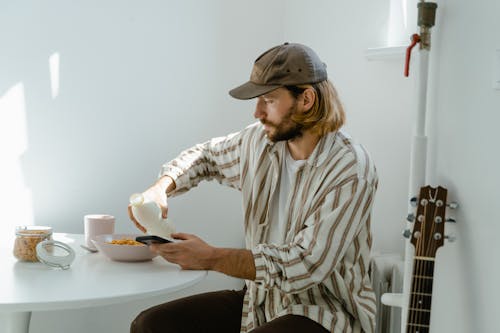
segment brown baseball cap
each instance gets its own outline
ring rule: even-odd
[[[249,81],[229,91],[229,93],[232,97],[245,100],[254,98],[267,93],[280,87],[315,83],[323,81],[327,79],[327,75],[326,66],[312,49],[304,45],[296,43],[286,43],[274,47],[265,52],[255,60]]]

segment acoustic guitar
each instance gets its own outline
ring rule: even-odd
[[[415,249],[408,308],[408,314],[406,324],[406,333],[428,333],[430,329],[430,325],[433,281],[435,260],[437,249],[443,246],[444,240],[445,222],[454,222],[454,219],[445,219],[446,207],[456,208],[456,203],[447,204],[447,189],[440,186],[436,188],[429,186],[425,186],[420,189],[418,198],[412,198],[412,205],[417,207],[416,215],[410,215],[408,220],[413,220],[413,228],[411,232],[407,229],[408,236]]]

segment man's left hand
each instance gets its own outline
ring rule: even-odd
[[[172,238],[183,241],[163,244],[154,244],[150,246],[150,249],[168,261],[179,265],[182,269],[191,270],[212,270],[214,263],[215,248],[211,246],[195,235],[184,233],[172,233]]]
[[[246,249],[239,249],[219,248],[211,246],[195,235],[183,233],[173,233],[171,237],[182,241],[162,244],[153,244],[150,248],[168,261],[180,265],[182,269],[191,270],[211,270],[220,272],[233,277],[251,280],[254,280],[256,276],[256,270],[253,255],[251,251]]]

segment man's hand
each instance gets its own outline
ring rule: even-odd
[[[168,243],[164,244],[154,244],[150,246],[151,250],[157,253],[168,261],[179,265],[181,268],[189,270],[211,270],[214,263],[214,258],[215,248],[211,246],[198,237],[194,235],[182,233],[174,233],[170,236],[175,239],[182,240],[181,242]]]
[[[171,178],[167,176],[163,176],[153,185],[145,191],[142,194],[145,200],[152,201],[156,202],[159,206],[161,210],[162,214],[162,218],[166,219],[168,213],[167,194],[171,191],[175,189],[175,183]],[[143,232],[146,232],[146,230],[137,220],[133,215],[132,206],[128,204],[128,209],[127,207],[129,217],[136,226],[139,229]]]
[[[182,233],[173,233],[172,237],[181,241],[163,244],[154,244],[150,246],[151,250],[157,253],[168,261],[179,265],[182,269],[191,270],[211,270],[220,272],[234,277],[253,280],[255,279],[255,266],[253,256],[251,251],[243,249],[235,249],[217,248],[208,244],[198,237],[194,235]]]

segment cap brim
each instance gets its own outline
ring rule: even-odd
[[[237,99],[245,100],[254,98],[262,95],[272,91],[282,86],[280,85],[259,85],[249,81],[229,91],[229,94],[233,97]]]

